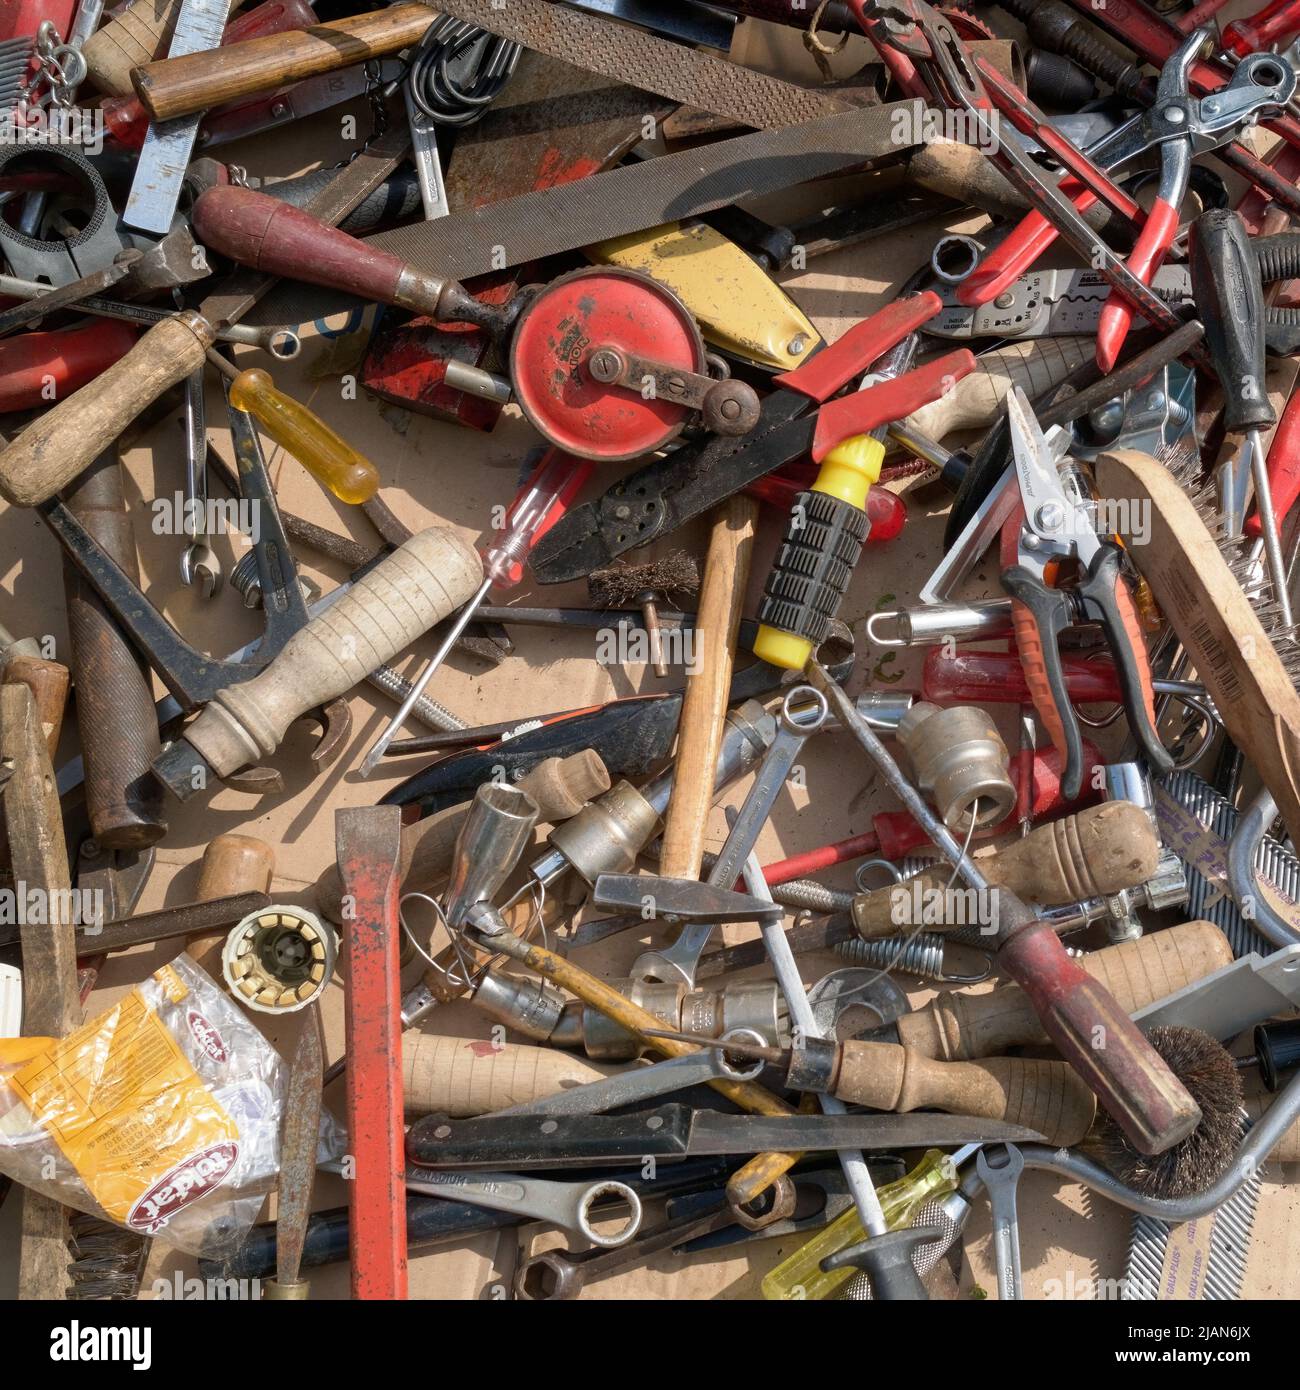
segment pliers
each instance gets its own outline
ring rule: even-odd
[[[1207,98],[1193,98],[1189,91],[1189,73],[1210,31],[1207,27],[1191,34],[1163,66],[1153,107],[1137,114],[1085,150],[1086,158],[1108,173],[1129,164],[1158,145],[1161,159],[1158,195],[1126,263],[1129,273],[1147,286],[1173,243],[1194,156],[1232,142],[1243,129],[1271,111],[1283,109],[1296,87],[1295,73],[1273,55],[1262,54],[1243,60],[1226,85]],[[981,305],[997,297],[1027,270],[1057,237],[1056,228],[1038,212],[1031,212],[961,285],[956,296],[963,305]],[[1133,307],[1113,292],[1099,322],[1097,364],[1106,372],[1112,370],[1133,318]],[[1097,195],[1070,179],[1061,189],[1072,194],[1076,211],[1086,211]]]
[[[1152,676],[1135,604],[1121,576],[1122,552],[1117,544],[1098,538],[1085,497],[1063,482],[1053,451],[1018,386],[1007,397],[1008,419],[1024,516],[1016,533],[1015,560],[1000,578],[1011,599],[1016,640],[1033,703],[1054,744],[1066,759],[1061,791],[1069,801],[1080,795],[1083,776],[1083,743],[1078,721],[1070,701],[1058,641],[1063,629],[1080,622],[1099,622],[1112,650],[1130,728],[1154,774],[1170,772],[1175,762],[1157,735]],[[1076,560],[1082,575],[1076,588],[1055,588],[1055,573]]]

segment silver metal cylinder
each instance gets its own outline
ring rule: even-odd
[[[621,780],[604,795],[583,807],[578,814],[551,832],[548,841],[588,884],[593,884],[601,873],[626,873],[632,870],[639,854],[655,833],[659,823],[659,815],[642,793],[627,780]]]
[[[865,627],[868,639],[876,646],[905,647],[920,645],[936,645],[945,641],[978,641],[1010,635],[1012,631],[1011,600],[999,598],[969,603],[918,604],[906,608],[877,612],[867,619]]]
[[[475,903],[491,901],[509,876],[526,847],[539,815],[537,804],[520,788],[511,784],[490,782],[479,787],[456,841],[445,907],[447,920],[451,928],[463,925],[467,911]]]
[[[561,993],[537,980],[520,980],[489,970],[479,980],[472,997],[475,1004],[495,1020],[535,1041],[550,1042],[565,1009],[566,1001]]]
[[[900,723],[897,736],[909,755],[921,790],[931,793],[946,827],[964,834],[975,820],[977,827],[1000,824],[1016,803],[1016,792],[1008,774],[1009,754],[998,732],[985,712],[970,705],[943,709],[923,701],[913,706]]]

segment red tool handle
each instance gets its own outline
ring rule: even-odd
[[[542,521],[531,534],[528,547],[529,553],[540,539],[560,521],[576,497],[585,485],[595,465],[596,461],[565,454],[557,449],[548,449],[517,492],[505,519],[505,528],[508,529],[519,507],[530,491],[548,470],[562,461],[567,462],[570,471],[562,487],[555,495]],[[509,566],[504,583],[513,587],[522,581],[524,573],[524,558]]]
[[[1153,204],[1127,262],[1128,269],[1144,284],[1149,284],[1167,255],[1179,225],[1179,209],[1159,198]],[[1098,324],[1096,358],[1098,366],[1105,374],[1113,369],[1132,323],[1134,312],[1129,304],[1112,291],[1102,309]]]
[[[1240,56],[1267,50],[1275,44],[1284,45],[1300,31],[1300,0],[1274,0],[1249,18],[1235,20],[1222,31],[1222,43],[1224,48]]]
[[[1202,1116],[1197,1103],[1102,983],[1086,973],[1069,955],[1054,929],[1046,922],[1035,922],[1014,933],[999,949],[998,962],[1024,990],[1044,1028],[1061,1055],[1085,1081],[1138,1150],[1145,1155],[1161,1154],[1192,1132]]]
[[[40,409],[75,392],[128,353],[137,341],[138,329],[129,323],[100,319],[90,323],[47,332],[29,332],[0,341],[0,412]]]
[[[934,317],[942,307],[942,299],[931,290],[893,302],[853,327],[832,345],[823,349],[798,369],[774,377],[775,384],[785,389],[797,391],[819,402],[828,400],[857,376],[861,375],[878,359]]]
[[[386,304],[398,304],[398,284],[406,267],[403,261],[324,223],[297,208],[256,191],[232,185],[206,189],[193,204],[192,226],[200,242],[238,263],[266,273],[337,289]]]
[[[1300,390],[1296,390],[1289,398],[1271,442],[1267,463],[1276,524],[1280,535],[1285,518],[1300,496]],[[1252,512],[1244,524],[1245,535],[1258,539],[1262,534],[1262,527],[1257,512]]]
[[[1058,234],[1055,227],[1038,211],[1030,211],[1005,239],[989,251],[971,274],[956,289],[958,303],[971,307],[979,306],[994,299],[1030,269],[1054,242]],[[1060,183],[1060,191],[1071,198],[1077,211],[1083,214],[1097,201],[1097,197],[1071,177]]]
[[[820,463],[833,448],[847,440],[902,419],[914,411],[944,396],[963,378],[976,369],[976,359],[968,349],[961,349],[898,377],[850,394],[822,406],[818,412],[811,454],[813,461]]]
[[[925,700],[944,705],[995,703],[1022,704],[1030,701],[1029,685],[1019,656],[1014,653],[940,645],[929,650],[923,666],[922,693]],[[1117,703],[1123,699],[1114,662],[1106,655],[1099,654],[1094,658],[1063,657],[1062,662],[1071,701],[1076,704]]]

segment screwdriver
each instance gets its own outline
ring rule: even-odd
[[[460,612],[435,655],[418,678],[400,709],[371,747],[359,769],[363,777],[372,773],[432,678],[494,585],[511,588],[522,580],[524,560],[541,536],[553,526],[587,480],[594,463],[553,449],[547,451],[507,515],[502,535],[484,554],[484,579],[478,590]]]
[[[1281,623],[1289,628],[1292,619],[1286,572],[1271,492],[1271,482],[1259,430],[1275,426],[1277,419],[1265,386],[1265,348],[1263,291],[1248,234],[1239,213],[1225,209],[1213,209],[1201,214],[1193,224],[1189,248],[1193,290],[1198,314],[1206,329],[1206,341],[1225,397],[1224,424],[1226,432],[1246,436],[1236,467],[1240,476],[1249,460],[1268,572]]]
[[[867,508],[868,493],[879,479],[885,453],[888,424],[867,433],[847,439],[828,452],[810,489],[798,496],[759,611],[760,628],[752,649],[757,658],[787,670],[802,670],[818,643],[810,635],[833,616],[844,596],[870,526]],[[915,333],[902,340],[862,382],[864,391],[907,372],[917,351],[918,337]]]
[[[1263,52],[1274,46],[1285,47],[1300,31],[1300,0],[1274,0],[1250,17],[1235,20],[1224,28],[1222,35],[1222,51],[1241,57],[1257,52]]]
[[[347,504],[362,504],[377,493],[380,481],[377,468],[305,406],[276,389],[270,375],[259,368],[240,372],[220,354],[209,349],[207,359],[230,380],[229,396],[230,404],[256,418],[266,434],[302,464],[328,491]]]
[[[849,1208],[763,1277],[761,1287],[764,1298],[773,1301],[828,1299],[858,1271],[849,1265],[824,1274],[820,1266],[823,1259],[867,1238],[856,1208]],[[950,1155],[938,1149],[927,1150],[920,1162],[903,1177],[877,1189],[888,1230],[898,1230],[912,1225],[924,1204],[956,1190],[959,1165],[979,1147],[967,1144]]]
[[[848,1104],[901,1114],[921,1107],[1023,1125],[1042,1133],[1049,1144],[1068,1147],[1082,1141],[1095,1119],[1097,1098],[1084,1080],[1066,1061],[997,1056],[978,1061],[939,1061],[896,1043],[852,1039],[841,1043],[805,1035],[798,1046],[782,1049],[729,1036],[719,1039],[699,1034],[647,1030],[647,1036],[669,1038],[721,1050],[728,1055],[760,1060],[783,1069],[788,1089],[830,1095]]]

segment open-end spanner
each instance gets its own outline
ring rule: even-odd
[[[825,696],[808,686],[796,686],[787,693],[781,708],[776,734],[764,757],[752,787],[706,880],[711,887],[732,889],[808,737],[823,728],[829,713]],[[693,988],[696,968],[713,928],[712,921],[687,923],[673,943],[662,950],[643,952],[632,965],[631,978],[668,983],[684,983]],[[653,894],[653,879],[646,879],[645,892]]]
[[[613,1179],[587,1183],[546,1180],[494,1172],[468,1174],[431,1171],[421,1168],[407,1168],[406,1189],[515,1213],[560,1227],[606,1250],[624,1245],[634,1237],[642,1224],[642,1206],[638,1194],[627,1184]],[[621,1198],[629,1210],[621,1227],[613,1233],[601,1232],[592,1224],[592,1209],[601,1198]]]
[[[997,1269],[999,1299],[1005,1301],[1019,1300],[1023,1298],[1017,1204],[1017,1188],[1025,1164],[1018,1147],[1012,1144],[983,1146],[976,1156],[977,1171],[986,1188],[991,1204],[993,1242]]]
[[[222,584],[222,566],[208,543],[207,443],[203,368],[186,379],[184,415],[186,482],[182,531],[188,542],[180,558],[181,575],[185,584],[198,590],[205,599],[211,599]]]

